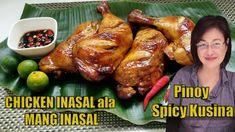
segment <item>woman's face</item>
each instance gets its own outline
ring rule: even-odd
[[[198,56],[200,60],[202,63],[203,67],[212,68],[219,68],[221,63],[223,62],[227,49],[226,43],[223,35],[219,30],[215,28],[212,28],[208,30],[203,34],[202,38],[197,45],[197,50]]]

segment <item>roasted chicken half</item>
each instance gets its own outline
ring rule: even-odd
[[[171,60],[175,60],[178,63],[184,65],[189,65],[193,63],[193,62],[190,50],[190,45],[191,33],[194,27],[194,24],[192,20],[186,17],[180,16],[170,16],[158,18],[150,17],[142,14],[142,11],[135,9],[130,13],[128,17],[128,21],[136,23],[149,25],[156,26],[158,30],[160,30],[171,42],[164,50],[164,51]]]
[[[102,2],[96,9],[102,14],[103,18],[100,24],[99,29],[97,33],[75,44],[73,48],[73,54],[75,67],[77,68],[82,76],[88,80],[93,81],[98,81],[112,74],[124,57],[133,42],[132,33],[130,26],[123,20],[117,17],[111,13],[107,2]]]
[[[89,36],[93,35],[97,32],[99,27],[99,23],[96,21],[92,22],[85,22],[78,26],[72,35],[68,37],[68,39],[60,43],[51,53],[40,60],[39,65],[40,70],[45,72],[46,73],[54,73],[58,76],[57,77],[63,72],[78,73],[78,71],[73,62],[72,49],[74,45],[83,39],[87,38]]]
[[[167,40],[162,33],[154,29],[150,28],[146,28],[139,31],[138,32],[135,38],[131,49],[128,53],[125,58],[118,67],[114,75],[115,80],[119,83],[117,90],[119,98],[123,99],[127,99],[132,97],[136,92],[138,89],[138,93],[142,94],[142,95],[152,87],[162,75],[163,74],[164,66],[163,62],[164,56],[164,54],[163,49],[168,45]]]

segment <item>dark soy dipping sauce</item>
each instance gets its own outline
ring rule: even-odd
[[[28,48],[44,46],[50,44],[54,39],[54,32],[50,29],[43,29],[45,30],[40,30],[30,31],[24,34],[20,40],[19,45],[18,47],[21,48]]]

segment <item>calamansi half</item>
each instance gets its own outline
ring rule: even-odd
[[[22,61],[18,66],[17,69],[18,73],[21,78],[27,79],[28,76],[31,72],[39,70],[38,69],[38,64],[33,60],[26,60]]]
[[[30,73],[27,79],[27,84],[28,88],[35,92],[40,92],[49,84],[49,80],[48,76],[43,72],[41,71],[32,71],[34,72]]]

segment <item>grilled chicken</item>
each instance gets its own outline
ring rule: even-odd
[[[87,38],[80,41],[74,45],[73,50],[74,63],[77,69],[78,68],[81,75],[88,80],[93,81],[98,81],[112,74],[119,64],[124,57],[133,42],[132,33],[130,26],[123,20],[117,17],[110,12],[107,2],[102,2],[96,9],[102,14],[103,18],[100,24],[99,29],[97,33]]]
[[[146,28],[139,31],[138,32],[135,38],[131,49],[128,53],[125,58],[118,67],[114,75],[115,80],[119,83],[117,90],[119,98],[123,99],[127,99],[132,97],[136,92],[138,89],[138,93],[142,94],[142,95],[151,88],[162,75],[163,74],[164,66],[163,61],[164,57],[164,53],[163,50],[168,44],[167,40],[162,33],[154,29],[150,28]]]
[[[77,27],[73,34],[66,40],[62,42],[48,55],[40,60],[39,65],[40,70],[45,72],[48,73],[55,73],[58,78],[62,72],[77,73],[79,72],[76,68],[73,62],[72,51],[73,46],[79,41],[88,37],[89,36],[94,35],[98,30],[99,24],[100,23],[96,21],[94,22],[87,22],[83,23]]]
[[[164,50],[164,51],[171,60],[175,60],[178,63],[184,65],[189,65],[193,63],[193,62],[190,50],[190,45],[191,33],[194,27],[194,24],[192,20],[188,18],[181,16],[170,16],[158,18],[150,17],[143,15],[141,10],[135,9],[130,13],[128,17],[128,21],[136,23],[149,25],[156,26],[158,30],[160,30],[171,42]]]

